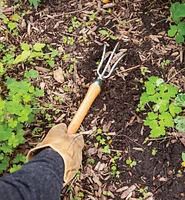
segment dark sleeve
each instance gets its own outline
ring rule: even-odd
[[[37,156],[27,163],[19,170],[13,173],[4,176],[0,178],[0,199],[3,200],[58,200],[60,196],[61,188],[62,190],[64,171],[64,162],[61,156],[56,152],[52,150],[42,150]]]

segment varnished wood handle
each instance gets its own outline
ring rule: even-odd
[[[81,104],[74,117],[68,127],[67,134],[75,134],[79,128],[82,122],[91,106],[94,101],[100,92],[101,91],[100,82],[96,81],[95,82],[91,84],[84,99]]]

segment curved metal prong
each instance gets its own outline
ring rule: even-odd
[[[106,44],[104,44],[104,48],[102,57],[99,65],[97,69],[98,79],[104,79],[110,77],[113,71],[118,63],[125,55],[126,54],[121,55],[115,63],[111,68],[108,74],[105,77],[105,74],[109,66],[112,59],[117,48],[119,44],[119,41],[114,48],[104,68],[101,74],[100,71],[100,70],[103,64],[106,50]]]

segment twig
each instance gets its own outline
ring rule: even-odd
[[[71,11],[73,12],[64,13],[56,15],[51,16],[54,18],[59,17],[65,15],[72,14],[76,13],[81,12],[84,10],[85,10],[91,6],[87,6],[84,8],[79,10]]]
[[[172,79],[178,74],[182,72],[184,69],[185,71],[185,68],[184,68],[180,70],[170,78],[169,79],[166,83],[167,83]]]
[[[124,70],[122,72],[124,73],[129,71],[140,67],[140,65],[138,65]]]

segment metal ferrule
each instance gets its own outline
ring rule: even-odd
[[[102,84],[102,80],[98,78],[99,79],[97,79],[91,84],[96,84],[100,86],[100,88]]]

